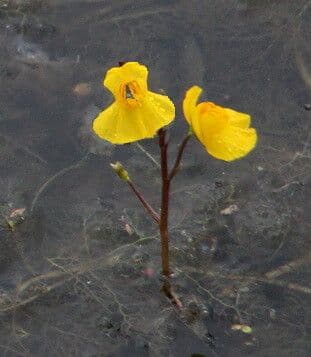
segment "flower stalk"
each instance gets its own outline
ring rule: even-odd
[[[175,163],[169,175],[169,181],[171,181],[174,177],[178,171],[179,169],[183,153],[188,142],[192,135],[192,133],[190,130],[189,132],[184,139],[181,144],[179,148]]]
[[[142,194],[138,190],[134,185],[130,179],[129,181],[127,181],[128,184],[132,190],[144,207],[153,219],[159,226],[160,223],[160,217],[158,214],[151,206],[146,200]]]
[[[159,131],[159,143],[161,155],[161,166],[162,188],[161,201],[160,228],[161,248],[162,270],[162,274],[167,277],[169,277],[171,273],[169,265],[169,243],[168,226],[169,204],[169,199],[170,181],[168,171],[167,148],[168,144],[166,139],[166,130],[162,128]]]
[[[143,195],[137,188],[132,181],[128,173],[120,162],[116,162],[115,164],[110,164],[113,170],[114,170],[121,180],[125,181],[142,204],[148,213],[157,224],[158,224],[160,233],[161,243],[162,274],[167,278],[171,275],[169,255],[169,238],[168,225],[169,209],[170,187],[170,183],[178,171],[180,166],[181,161],[184,150],[192,134],[191,132],[188,133],[180,145],[174,165],[170,172],[168,168],[168,157],[167,153],[168,143],[166,132],[166,129],[163,128],[158,131],[161,160],[161,174],[162,182],[161,205],[161,211],[160,216],[147,201]]]
[[[182,142],[179,148],[175,163],[172,169],[169,174],[168,165],[168,158],[167,151],[168,143],[166,134],[166,130],[162,128],[158,131],[159,139],[159,143],[161,155],[161,171],[162,183],[161,206],[160,224],[159,226],[160,230],[161,244],[162,272],[163,276],[169,277],[171,274],[169,259],[169,238],[168,225],[169,209],[170,187],[171,180],[172,180],[178,171],[181,161],[184,150],[192,134],[193,133],[189,132]]]
[[[158,214],[146,200],[140,191],[135,186],[130,178],[128,173],[120,162],[116,162],[115,164],[109,164],[121,180],[126,181],[129,186],[142,204],[146,210],[157,224],[160,224],[160,218]]]

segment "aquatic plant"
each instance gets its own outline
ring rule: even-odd
[[[172,122],[175,116],[175,106],[167,96],[155,93],[149,90],[147,83],[148,71],[146,67],[136,62],[126,62],[108,70],[103,83],[114,95],[115,101],[107,108],[97,116],[93,123],[93,130],[101,138],[115,144],[123,144],[154,137],[158,134],[161,159],[162,190],[161,197],[161,207],[160,214],[150,205],[132,181],[127,171],[120,162],[111,165],[118,176],[127,183],[149,214],[159,227],[161,242],[162,273],[166,278],[171,275],[169,260],[169,237],[168,230],[169,200],[171,183],[179,169],[183,153],[190,138],[195,137],[205,148],[210,155],[219,160],[232,161],[244,157],[256,146],[257,134],[255,129],[250,127],[251,117],[247,114],[241,113],[228,108],[224,108],[211,102],[196,103],[202,91],[201,87],[193,86],[187,91],[183,102],[183,110],[185,118],[189,125],[189,129],[179,147],[174,166],[169,170],[167,153],[168,143],[166,134],[168,125]]]

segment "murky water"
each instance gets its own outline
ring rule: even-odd
[[[0,265],[0,356],[307,356],[310,349],[310,221],[310,109],[311,67],[310,32],[311,2],[306,0],[265,1],[261,0],[151,1],[0,0],[0,156],[1,204]],[[177,104],[178,116],[171,130],[171,158],[186,129],[180,109],[185,90],[194,84],[203,85],[207,99],[252,114],[260,139],[257,149],[245,159],[229,164],[208,157],[198,143],[192,141],[183,161],[183,169],[173,182],[171,213],[172,266],[175,272],[174,289],[184,306],[180,311],[175,310],[162,292],[158,274],[160,258],[157,231],[126,187],[116,179],[109,166],[110,161],[121,160],[154,206],[158,206],[160,183],[158,177],[158,152],[156,141],[141,141],[144,150],[136,144],[114,147],[95,138],[90,131],[91,120],[111,99],[100,83],[104,72],[118,61],[136,60],[149,66],[151,89],[164,89]],[[244,333],[238,325],[251,326],[251,333]]]

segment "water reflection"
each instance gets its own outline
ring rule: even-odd
[[[309,103],[310,75],[309,24],[310,7],[307,1],[132,1],[0,1],[0,76],[1,214],[3,223],[0,240],[0,301],[1,319],[0,350],[3,355],[54,355],[97,356],[104,352],[106,356],[175,355],[307,355],[306,317],[309,310],[309,231],[307,198],[310,193],[310,112],[304,106]],[[122,60],[139,60],[150,68],[150,87],[166,91],[179,106],[185,90],[193,84],[203,85],[208,99],[253,114],[254,127],[259,128],[261,139],[256,151],[246,159],[229,165],[208,158],[193,141],[185,158],[183,171],[174,182],[171,219],[172,257],[175,272],[174,289],[184,308],[178,312],[160,292],[161,284],[158,279],[159,249],[156,230],[129,193],[110,171],[109,162],[122,159],[131,169],[136,181],[154,206],[158,206],[157,147],[152,141],[141,142],[142,148],[132,145],[114,147],[97,140],[88,129],[92,119],[112,98],[102,88],[101,79],[106,69]],[[171,152],[185,130],[185,123],[179,117],[171,131]],[[7,227],[7,221],[17,209],[24,209],[25,220],[11,229]],[[252,334],[246,334],[231,327],[240,323],[251,326]],[[85,95],[77,94],[77,85],[85,83],[90,91]],[[238,208],[230,214],[221,213],[233,205]],[[145,275],[146,268],[155,273]]]

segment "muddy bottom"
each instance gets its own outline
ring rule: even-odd
[[[0,356],[260,356],[308,356],[310,348],[310,222],[310,114],[310,23],[311,7],[309,1],[261,1],[249,0],[203,1],[80,1],[0,0],[0,185],[1,228],[0,233]],[[115,146],[95,138],[91,130],[92,120],[112,99],[101,83],[104,72],[119,61],[136,60],[148,66],[150,72],[149,85],[153,91],[163,90],[176,102],[177,116],[170,130],[170,156],[172,160],[187,129],[181,114],[181,102],[185,92],[193,83],[203,87],[205,99],[252,114],[252,124],[260,134],[257,148],[243,160],[227,163],[212,159],[194,139],[190,142],[183,160],[182,169],[172,183],[170,226],[172,278],[169,293],[163,291],[164,281],[160,274],[160,243],[157,229],[127,188],[111,171],[109,162],[121,161],[154,207],[158,208],[160,199],[159,152],[156,140],[144,140],[136,144]]]

